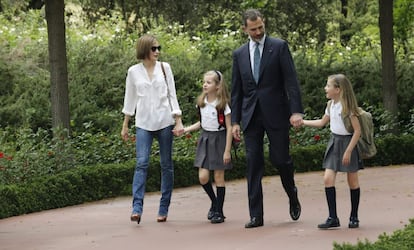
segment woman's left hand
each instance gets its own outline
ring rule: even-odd
[[[182,123],[180,122],[176,123],[176,124],[173,130],[172,131],[175,136],[180,136],[184,134],[184,128]]]

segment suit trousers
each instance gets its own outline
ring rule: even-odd
[[[263,217],[263,201],[262,178],[264,174],[264,136],[265,132],[269,141],[269,154],[272,165],[277,168],[281,179],[282,185],[290,200],[290,202],[297,202],[297,198],[295,190],[294,171],[293,163],[289,153],[289,127],[285,128],[279,128],[275,129],[265,125],[263,114],[258,104],[255,111],[255,112],[248,126],[244,132],[244,136],[246,151],[247,165],[247,169],[246,173],[248,185],[248,191],[249,209],[250,217]]]

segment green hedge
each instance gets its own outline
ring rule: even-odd
[[[91,167],[80,167],[54,175],[38,178],[31,182],[20,185],[0,185],[0,218],[4,218],[23,214],[72,205],[123,195],[130,195],[133,173],[135,164],[133,160],[125,163],[102,165]],[[414,157],[412,153],[414,148],[414,134],[397,137],[392,135],[377,139],[378,151],[377,156],[365,162],[365,166],[381,166],[393,164],[414,164]],[[304,147],[296,147],[291,150],[297,172],[306,172],[320,170],[325,149],[325,145],[320,144]],[[198,184],[198,178],[197,169],[193,167],[193,157],[176,156],[174,157],[175,173],[175,187],[184,187]],[[160,186],[160,172],[159,159],[155,157],[151,161],[148,175],[147,186],[147,192],[158,191]],[[233,161],[234,168],[226,173],[226,180],[245,178],[245,161],[243,150],[239,149],[237,155],[237,159]],[[266,159],[265,175],[277,175],[276,169],[271,166],[270,162]]]
[[[410,219],[410,224],[406,225],[404,229],[398,230],[393,233],[394,234],[389,235],[383,234],[379,236],[377,241],[373,243],[366,240],[364,242],[360,241],[355,245],[350,245],[352,244],[346,243],[342,244],[334,243],[334,250],[410,250],[414,249],[414,219]]]

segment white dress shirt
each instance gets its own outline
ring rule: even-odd
[[[251,39],[250,40],[249,45],[250,59],[252,72],[254,72],[254,53],[256,46],[256,42]],[[264,45],[265,38],[266,36],[264,35],[262,39],[259,41],[259,45],[260,57],[262,57]]]
[[[170,64],[163,62],[167,78],[168,86],[170,97],[168,98],[167,84],[165,81],[160,62],[156,62],[156,63],[151,81],[143,64],[141,63],[131,66],[128,70],[126,81],[126,86],[124,104],[122,111],[125,115],[133,116],[135,113],[135,126],[150,131],[154,131],[159,130],[175,123],[174,115],[181,115],[181,111],[177,99],[174,80]],[[169,100],[170,99],[172,108],[170,107]]]

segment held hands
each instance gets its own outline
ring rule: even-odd
[[[292,114],[290,118],[290,122],[293,127],[298,128],[302,126],[303,124],[303,119],[302,115],[298,113],[293,113],[295,114]]]
[[[175,137],[176,136],[182,136],[180,135],[184,134],[184,128],[181,118],[181,116],[176,116],[175,119],[176,121],[174,129],[172,131]]]
[[[183,126],[181,124],[181,128],[180,126],[176,127],[178,126],[174,127],[174,129],[172,131],[175,137],[176,136],[180,136],[184,134],[185,132],[185,130]]]

